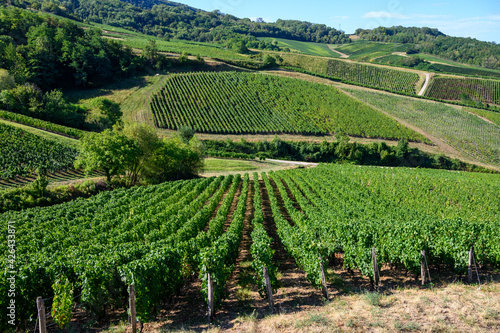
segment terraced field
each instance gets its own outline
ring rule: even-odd
[[[275,133],[320,134],[333,133],[338,128],[353,136],[380,138],[405,139],[424,142],[426,138],[408,129],[381,113],[347,96],[334,87],[270,75],[227,72],[220,73],[196,73],[173,75],[167,78],[163,87],[151,98],[150,105],[157,127],[175,129],[185,125],[190,126],[198,132],[209,133]]]
[[[434,136],[442,139],[452,147],[463,154],[479,161],[499,166],[500,162],[500,127],[457,107],[444,104],[375,92],[361,89],[343,88],[358,99],[371,105],[413,125]]]
[[[490,103],[500,105],[500,80],[493,80],[470,78],[442,77],[436,77],[431,80],[431,82],[425,93],[425,96],[445,100],[460,100],[460,93],[466,93],[471,99],[485,103]]]
[[[350,83],[398,92],[412,94],[416,94],[416,85],[420,78],[419,75],[413,72],[353,62],[344,60],[321,58],[285,53],[281,55],[286,66],[300,69]]]
[[[71,282],[77,296],[70,295],[70,302],[81,304],[85,315],[110,314],[108,304],[114,304],[114,310],[128,308],[127,288],[134,284],[137,313],[143,323],[152,320],[166,306],[165,301],[177,295],[191,296],[197,303],[191,305],[190,314],[200,305],[205,309],[211,293],[215,312],[222,307],[227,297],[226,288],[235,269],[246,269],[251,284],[267,298],[265,269],[275,292],[287,284],[283,274],[289,274],[290,267],[278,275],[277,267],[284,267],[280,261],[285,255],[294,259],[287,264],[294,267],[295,276],[307,276],[300,283],[312,287],[312,297],[322,299],[313,289],[330,291],[340,285],[339,276],[335,283],[322,278],[322,267],[328,269],[332,261],[341,256],[345,268],[356,270],[372,281],[376,279],[372,258],[373,247],[377,252],[379,268],[384,263],[398,264],[413,275],[420,273],[422,249],[431,262],[447,267],[451,275],[467,272],[468,251],[474,246],[478,262],[487,263],[495,270],[500,267],[500,236],[497,231],[500,226],[500,177],[495,175],[399,168],[391,169],[342,165],[321,165],[315,168],[254,174],[252,180],[246,175],[176,181],[154,186],[136,187],[105,192],[93,197],[50,207],[29,209],[0,214],[0,229],[6,235],[14,224],[16,232],[16,258],[12,263],[7,260],[8,244],[5,239],[0,244],[1,266],[4,278],[0,280],[0,289],[8,290],[7,268],[14,264],[21,278],[16,280],[16,324],[20,325],[38,310],[33,299],[42,294],[48,307],[55,305],[53,283],[61,277]],[[237,261],[243,250],[252,254],[248,262]],[[182,289],[197,275],[198,287],[191,289]],[[7,307],[9,300],[7,293],[1,293],[0,306]],[[295,294],[289,294],[290,301],[300,301]],[[0,329],[5,330],[6,322],[0,322]],[[279,303],[287,310],[290,304]],[[277,242],[279,252],[272,249]]]

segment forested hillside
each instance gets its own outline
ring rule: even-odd
[[[26,8],[40,9],[57,14],[130,29],[161,37],[208,42],[220,42],[236,37],[243,38],[249,35],[255,37],[273,37],[325,43],[343,43],[350,42],[349,38],[342,32],[322,24],[315,24],[308,22],[289,20],[279,20],[275,23],[253,22],[249,19],[240,19],[232,15],[224,14],[219,11],[207,12],[200,10],[196,10],[191,7],[167,1],[136,1],[132,0],[124,2],[117,0],[96,1],[92,0],[47,1],[25,0],[18,0],[11,2],[15,5]]]
[[[405,27],[399,26],[390,28],[381,27],[371,30],[357,29],[356,34],[361,38],[366,40],[393,43],[403,43],[409,45],[409,53],[426,53],[435,55],[455,61],[472,65],[479,65],[487,68],[500,69],[500,45],[471,38],[453,37],[444,34],[438,30],[425,27],[420,28],[414,27]]]

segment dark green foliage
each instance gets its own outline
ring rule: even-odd
[[[6,179],[31,175],[38,169],[42,169],[46,172],[54,172],[71,168],[77,152],[74,148],[64,145],[54,141],[45,139],[17,128],[2,124],[0,124],[0,179]]]
[[[155,184],[164,182],[168,180],[176,180],[184,178],[190,178],[196,175],[203,165],[202,154],[202,147],[196,137],[187,142],[183,142],[180,138],[160,139],[154,129],[146,125],[135,125],[126,126],[123,132],[117,127],[98,133],[88,133],[80,139],[81,150],[75,161],[75,167],[82,168],[88,173],[98,170],[102,170],[106,176],[108,184],[115,178],[122,179],[128,185],[134,185],[141,180]]]
[[[219,307],[223,299],[227,296],[226,291],[226,283],[234,268],[235,261],[239,253],[239,245],[243,236],[242,233],[244,226],[244,220],[246,208],[246,203],[249,190],[249,175],[245,174],[241,190],[241,195],[239,196],[237,206],[232,219],[231,223],[225,232],[218,239],[213,242],[212,246],[205,248],[200,251],[200,277],[202,281],[202,291],[206,299],[208,299],[208,273],[210,273],[214,282],[214,304],[215,308]]]
[[[447,36],[436,29],[411,27],[408,28],[400,26],[388,28],[381,27],[370,30],[357,29],[356,34],[362,38],[367,40],[394,43],[403,43],[411,45],[410,50],[431,54],[455,61],[472,65],[478,65],[487,68],[496,69],[500,69],[500,45],[494,43],[479,41],[477,39],[456,37]]]
[[[56,0],[44,0],[41,5],[43,10],[70,17],[76,16],[81,19],[125,28],[160,37],[199,41],[200,42],[216,42],[228,40],[235,37],[240,38],[250,35],[256,37],[272,37],[324,43],[346,43],[351,42],[347,35],[340,31],[322,24],[316,24],[302,21],[278,19],[275,23],[253,22],[249,19],[240,19],[228,14],[224,14],[219,11],[207,12],[184,5],[168,1],[144,1],[128,0],[124,2],[116,0],[97,1],[85,0],[64,2]],[[18,5],[26,8],[30,2],[38,3],[38,1],[24,0],[18,0]]]
[[[264,225],[264,220],[262,210],[262,201],[260,191],[260,186],[258,173],[253,173],[254,200],[253,204],[254,208],[254,217],[252,221],[253,230],[251,234],[252,244],[250,250],[252,257],[252,267],[255,271],[255,283],[258,287],[261,296],[268,296],[266,286],[264,272],[264,268],[267,268],[272,288],[274,293],[278,289],[277,268],[273,261],[274,251],[271,247],[272,239],[268,234]]]
[[[265,54],[263,58],[263,66],[268,68],[275,67],[276,65],[276,59],[272,56],[268,54]]]
[[[17,211],[34,207],[38,207],[51,206],[57,204],[74,200],[81,197],[89,197],[107,189],[103,182],[95,184],[91,182],[85,182],[81,184],[61,186],[53,188],[47,189],[47,179],[40,175],[34,182],[22,187],[0,191],[0,214],[9,211]]]
[[[500,264],[499,234],[491,231],[499,228],[499,199],[497,195],[499,183],[498,175],[484,175],[432,170],[397,168],[371,168],[343,165],[321,165],[312,169],[280,171],[273,174],[273,178],[285,203],[286,209],[298,230],[293,234],[303,233],[300,239],[310,239],[316,235],[320,249],[330,257],[341,250],[345,267],[360,270],[363,275],[373,278],[371,251],[375,246],[379,263],[396,263],[415,273],[420,272],[421,250],[425,250],[429,261],[444,264],[450,269],[463,274],[467,269],[468,252],[473,245],[478,259],[496,266]],[[280,189],[283,180],[296,203],[286,204],[290,196],[285,189]],[[310,274],[317,274],[317,269]]]
[[[78,106],[66,102],[61,91],[55,90],[44,93],[35,85],[31,83],[26,83],[9,90],[5,90],[0,93],[0,107],[6,110],[26,116],[56,123],[66,126],[81,128],[88,127],[85,123],[86,110]]]
[[[230,183],[220,177],[167,183],[159,186],[137,187],[101,193],[87,200],[79,200],[50,207],[29,209],[18,212],[7,212],[0,215],[0,229],[6,235],[8,222],[13,220],[16,230],[16,263],[20,278],[16,280],[16,326],[20,326],[36,312],[36,305],[32,300],[41,295],[46,298],[54,296],[52,285],[60,274],[64,274],[80,296],[79,300],[93,315],[103,313],[105,306],[114,305],[126,308],[126,286],[132,282],[136,287],[138,315],[146,322],[160,301],[172,296],[185,280],[182,257],[191,258],[197,255],[198,247],[192,247],[188,241],[201,232],[212,216]],[[2,276],[0,290],[6,290],[8,283],[6,276],[6,257],[2,257]],[[9,300],[6,293],[0,293],[0,306],[7,307]],[[9,325],[4,320],[0,325],[0,330],[5,331]],[[2,242],[1,254],[7,253],[7,243]]]
[[[178,134],[184,143],[189,143],[189,142],[193,137],[195,135],[195,131],[189,126],[180,126],[178,130]]]
[[[101,31],[93,29],[84,30],[77,26],[74,22],[48,17],[11,7],[2,7],[0,11],[0,35],[6,35],[12,37],[12,42],[7,45],[0,54],[0,62],[14,77],[19,84],[28,81],[34,83],[46,90],[62,87],[66,88],[74,86],[81,87],[96,86],[134,72],[139,62],[134,58],[130,49],[114,41],[103,39]]]
[[[345,140],[340,140],[336,142],[329,142],[325,141],[321,143],[292,141],[284,141],[277,138],[271,141],[259,141],[255,142],[243,141],[234,141],[228,140],[224,141],[208,140],[204,141],[207,155],[220,157],[243,158],[253,158],[258,157],[299,161],[329,163],[348,163],[366,165],[415,167],[483,172],[494,172],[484,168],[439,155],[434,155],[423,152],[416,148],[409,148],[407,140],[400,140],[397,146],[389,146],[384,142],[368,144],[351,143]]]

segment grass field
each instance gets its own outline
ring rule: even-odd
[[[473,113],[485,118],[494,123],[498,126],[500,126],[500,113],[498,112],[490,111],[481,109],[467,108],[465,110]]]
[[[306,42],[297,41],[277,38],[265,37],[260,37],[259,40],[270,41],[274,40],[278,41],[278,47],[287,47],[291,50],[295,50],[301,53],[316,56],[320,56],[337,58],[341,56],[337,53],[332,51],[327,44],[320,43]]]
[[[357,41],[352,43],[335,46],[335,49],[350,56],[348,58],[352,60],[363,61],[369,61],[372,59],[383,56],[388,55],[394,52],[403,52],[403,45],[399,44],[394,44],[373,42],[361,41]]]
[[[443,139],[446,143],[460,152],[478,161],[500,166],[500,127],[490,123],[460,108],[444,104],[375,92],[362,89],[348,88],[342,88],[357,98],[391,115],[419,128],[435,137]]]
[[[106,98],[120,104],[123,115],[124,122],[144,122],[153,125],[152,119],[148,110],[148,100],[152,93],[160,88],[163,81],[169,75],[163,72],[160,74],[144,75],[122,80],[121,81],[109,84],[97,89],[89,90],[70,90],[64,91],[65,95],[71,102],[80,104],[87,107],[92,104],[93,100],[97,98]]]

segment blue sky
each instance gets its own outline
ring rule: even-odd
[[[447,35],[462,37],[471,37],[486,41],[494,41],[500,44],[500,0],[474,1],[452,0],[395,0],[373,1],[366,0],[346,1],[306,0],[308,1],[288,0],[176,0],[179,2],[208,11],[212,11],[217,9],[241,18],[253,18],[261,17],[268,22],[272,22],[278,19],[295,19],[324,24],[338,29],[340,24],[345,33],[352,33],[358,28],[371,28],[379,26],[390,26],[399,25],[437,28]]]

